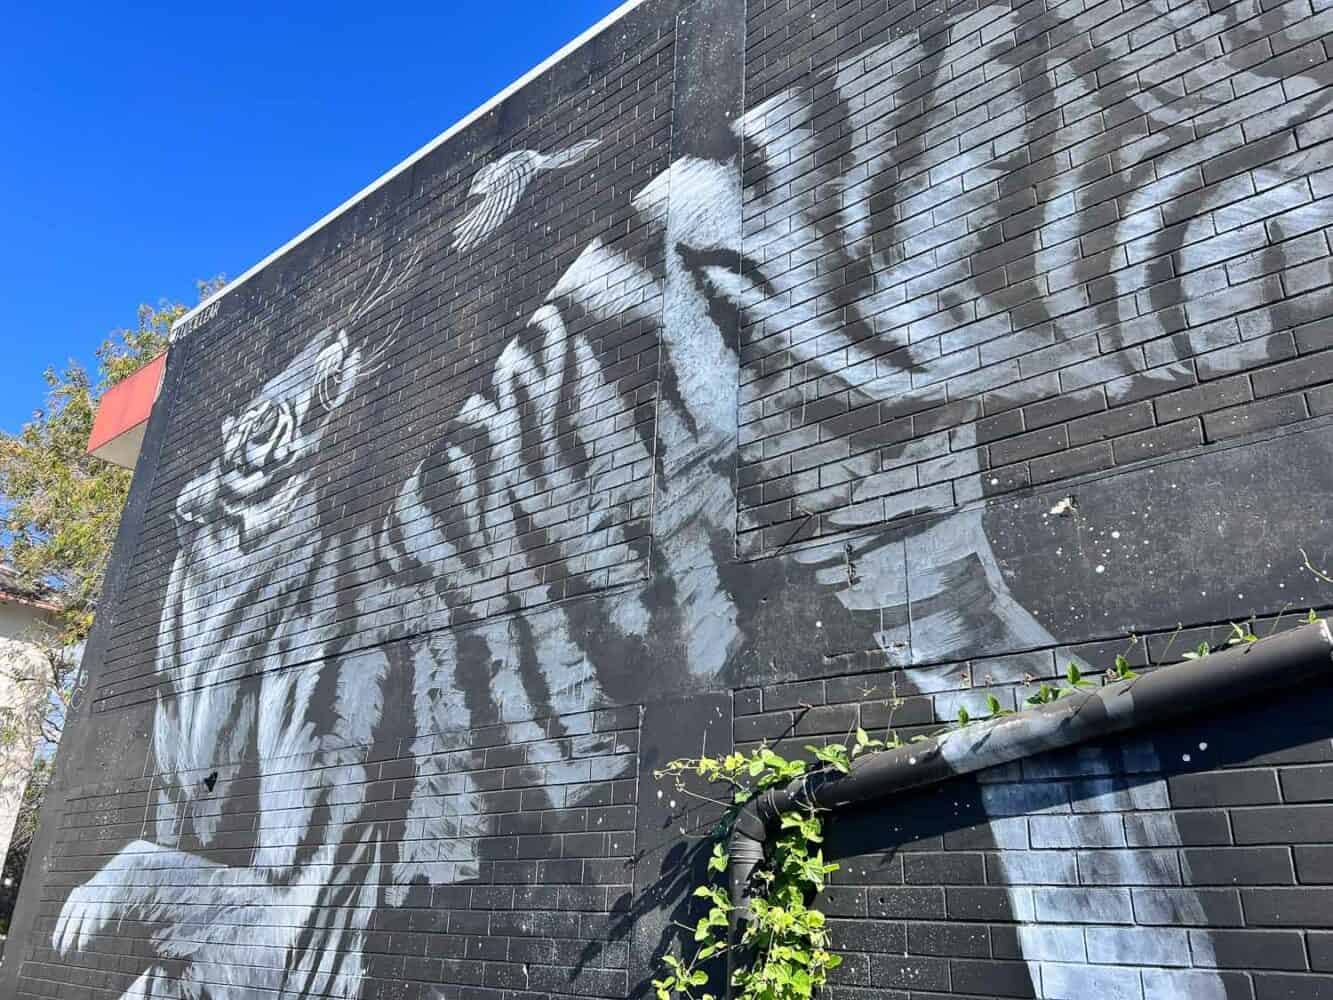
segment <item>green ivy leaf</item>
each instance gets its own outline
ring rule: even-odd
[[[708,870],[715,872],[725,872],[728,862],[728,854],[720,843],[714,845],[708,864]]]
[[[1122,654],[1116,656],[1114,674],[1117,679],[1131,679],[1138,676],[1131,668],[1128,658]]]

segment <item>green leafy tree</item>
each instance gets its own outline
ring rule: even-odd
[[[22,872],[66,715],[80,689],[79,652],[89,634],[132,473],[87,455],[86,448],[101,395],[160,355],[168,345],[171,324],[189,309],[183,304],[164,301],[139,307],[136,326],[112,332],[97,349],[94,372],[75,361],[45,370],[46,404],[16,433],[0,432],[0,560],[27,593],[54,607],[25,638],[33,655],[6,658],[0,667],[0,682],[10,691],[0,708],[0,786],[26,788],[3,876],[16,884]],[[201,300],[221,287],[223,278],[198,283]],[[0,904],[0,923],[8,919]]]

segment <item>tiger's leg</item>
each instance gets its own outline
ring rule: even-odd
[[[368,783],[366,748],[374,742],[382,716],[384,688],[392,666],[382,649],[329,657],[316,666],[264,674],[256,732],[260,771],[257,840],[253,864],[291,917],[282,928],[254,928],[247,939],[283,963],[287,994],[301,997],[313,982],[323,989],[349,989],[364,972],[360,946],[374,906],[363,900],[365,882],[378,885],[376,867],[382,833],[365,819],[365,796]]]

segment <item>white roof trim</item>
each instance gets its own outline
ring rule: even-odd
[[[216,311],[216,305],[223,296],[239,287],[270,264],[304,241],[378,189],[385,185],[560,61],[642,4],[646,0],[627,0],[618,8],[490,99],[413,153],[327,214],[184,314],[172,324],[172,340],[183,333],[193,320],[206,310]]]

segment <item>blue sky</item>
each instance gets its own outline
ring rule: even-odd
[[[287,0],[280,4],[24,4],[8,8],[0,43],[0,299],[5,311],[0,369],[0,430],[15,431],[43,401],[42,369],[74,357],[87,362],[108,331],[133,324],[137,303],[165,298],[195,303],[195,281],[218,273],[239,274],[617,7],[619,0],[469,0],[348,4]]]

